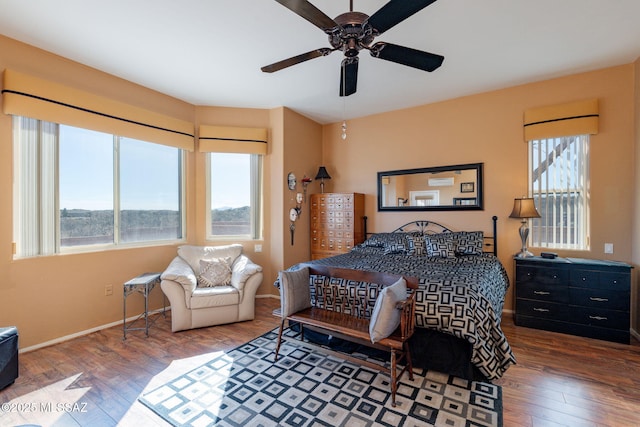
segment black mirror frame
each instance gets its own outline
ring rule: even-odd
[[[483,163],[468,164],[444,166],[410,169],[379,172],[377,172],[377,186],[378,212],[391,211],[401,212],[412,211],[441,211],[464,210],[484,210],[483,189]],[[475,168],[477,175],[476,189],[477,199],[476,205],[449,205],[427,206],[382,206],[382,176],[443,172],[455,170],[469,170]]]

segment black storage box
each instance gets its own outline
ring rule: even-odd
[[[16,327],[0,327],[0,390],[1,390],[14,383],[16,378],[18,377],[18,331]]]

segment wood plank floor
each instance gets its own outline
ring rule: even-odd
[[[167,368],[178,364],[187,365],[208,360],[210,353],[233,348],[276,327],[278,323],[271,313],[280,303],[273,299],[257,299],[256,304],[257,318],[253,321],[171,334],[169,314],[165,320],[160,314],[147,339],[141,331],[129,332],[127,340],[123,341],[121,327],[111,328],[55,345],[20,355],[20,376],[15,384],[0,392],[0,403],[10,403],[14,411],[0,415],[0,426],[27,424],[66,426],[149,426],[164,425],[162,420],[136,401],[138,395],[150,384],[162,384]],[[497,383],[503,387],[504,426],[640,426],[640,343],[634,340],[632,345],[623,345],[518,327],[514,326],[510,318],[505,318],[503,327],[518,360]],[[25,411],[17,414],[18,407]]]

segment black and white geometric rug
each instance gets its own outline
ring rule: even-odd
[[[294,333],[288,330],[280,350],[278,361],[274,363],[274,352],[277,335],[276,329],[233,350],[214,354],[212,360],[186,370],[180,375],[150,390],[144,390],[138,400],[173,426],[333,426],[495,426],[502,426],[502,391],[500,386],[487,383],[467,381],[436,372],[414,372],[414,381],[410,381],[405,373],[397,391],[396,406],[391,406],[389,376],[369,363],[359,363],[354,359],[290,337]]]

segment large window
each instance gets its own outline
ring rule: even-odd
[[[589,135],[580,135],[529,141],[530,179],[530,189],[541,218],[532,219],[530,246],[546,248],[584,250],[589,249],[589,194],[588,190],[589,150]]]
[[[261,238],[261,166],[262,156],[257,154],[223,153],[208,153],[208,197],[209,201],[207,238],[236,238],[257,239]]]
[[[182,154],[180,149],[98,132],[21,117],[14,116],[14,240],[16,244],[16,256],[23,257],[52,254],[97,247],[178,240],[183,238]]]

